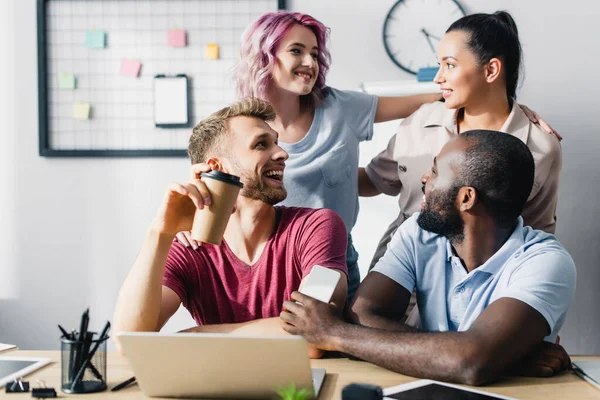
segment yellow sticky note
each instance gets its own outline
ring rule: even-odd
[[[77,103],[73,103],[72,114],[73,119],[86,120],[90,118],[90,113],[91,107],[89,103],[84,103],[81,102]]]
[[[214,43],[210,43],[206,45],[205,50],[205,59],[214,60],[219,58],[219,48],[218,44]]]

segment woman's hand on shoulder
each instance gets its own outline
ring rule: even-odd
[[[521,104],[519,104],[520,107],[525,114],[529,119],[532,122],[539,125],[542,129],[548,133],[553,135],[560,141],[562,141],[563,137],[551,127],[546,121],[542,119],[540,115],[526,106]]]
[[[174,241],[176,241],[180,242],[183,246],[187,247],[191,247],[195,250],[197,250],[202,244],[202,242],[197,241],[191,238],[191,231],[181,231],[176,234]]]

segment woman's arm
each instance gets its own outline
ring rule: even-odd
[[[381,194],[381,193],[375,186],[372,182],[370,178],[367,174],[364,168],[360,167],[358,171],[358,182],[359,196],[366,197],[372,197]]]
[[[388,121],[407,117],[417,110],[421,105],[439,100],[442,96],[438,93],[432,94],[424,94],[407,96],[393,97],[379,97],[374,121],[375,123]]]

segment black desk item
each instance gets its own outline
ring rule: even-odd
[[[21,379],[15,379],[12,383],[6,384],[5,389],[6,393],[22,393],[29,392],[29,388],[30,388],[29,382],[21,381]]]
[[[381,387],[375,385],[367,384],[351,384],[344,387],[342,391],[342,400],[379,400],[383,399],[383,392]]]
[[[57,394],[54,388],[35,388],[33,389],[32,390],[32,397],[37,398],[56,398]]]
[[[106,342],[108,338],[108,331],[110,328],[110,322],[107,322],[101,334],[97,337],[97,333],[88,331],[89,319],[89,309],[82,315],[79,332],[70,334],[65,334],[64,329],[60,329],[63,334],[61,338],[61,390],[65,393],[72,394],[97,392],[106,390]]]

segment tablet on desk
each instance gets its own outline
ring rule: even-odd
[[[516,399],[482,391],[463,387],[442,382],[425,379],[385,389],[384,390],[384,399],[408,400],[433,399],[456,400],[492,400],[501,399],[516,400]]]
[[[21,357],[0,357],[0,387],[2,387],[8,383],[13,381],[26,375],[48,364],[51,360],[47,358]]]
[[[573,369],[576,374],[600,390],[600,361],[595,361],[591,360],[585,361],[573,361]]]

